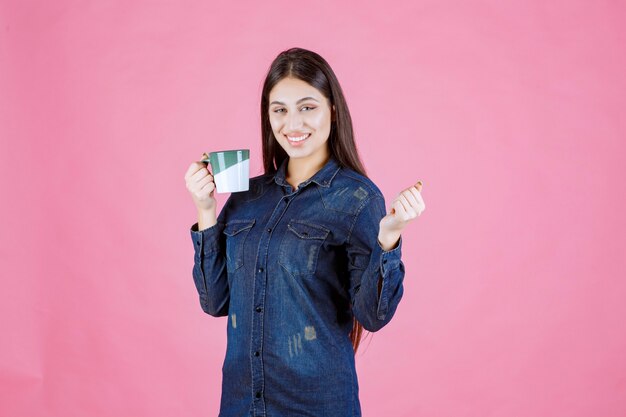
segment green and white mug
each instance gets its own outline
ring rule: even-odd
[[[208,159],[204,158],[201,162],[210,163],[212,172],[216,188],[217,193],[240,192],[249,190],[249,149],[239,149],[235,150],[229,150],[210,152]]]

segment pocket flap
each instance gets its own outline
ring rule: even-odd
[[[313,225],[302,221],[295,220],[291,220],[287,227],[299,237],[303,239],[325,239],[329,233],[330,230],[322,226],[317,225]]]
[[[233,236],[242,231],[250,228],[255,224],[255,219],[250,220],[233,220],[227,223],[224,228],[224,233],[230,236]]]

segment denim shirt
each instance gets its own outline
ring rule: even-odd
[[[385,252],[378,242],[379,222],[386,215],[384,196],[370,179],[346,167],[341,167],[332,156],[315,175],[300,184],[295,191],[285,179],[287,158],[275,174],[251,177],[249,191],[231,193],[218,217],[216,225],[200,231],[196,222],[190,230],[194,246],[193,277],[202,310],[213,317],[227,316],[227,347],[222,369],[222,391],[219,417],[268,416],[272,417],[293,416],[338,417],[361,416],[354,352],[349,336],[355,316],[365,329],[371,332],[378,331],[392,319],[403,293],[404,266],[401,260],[402,237],[394,249]],[[379,295],[379,279],[382,283]]]

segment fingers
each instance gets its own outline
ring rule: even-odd
[[[419,192],[414,193],[411,191],[416,189],[412,187],[400,193],[407,199],[410,204],[411,207],[415,210],[420,206],[419,197]]]
[[[210,195],[215,189],[215,184],[212,178],[212,176],[207,176],[199,183],[200,187],[200,188],[198,192],[202,194],[203,195]]]
[[[213,176],[202,162],[193,162],[188,169],[185,175],[185,179],[187,187],[191,192],[197,193],[201,191],[204,193],[208,188],[212,188],[209,192],[210,193],[215,187],[213,180],[214,180]],[[211,187],[209,184],[213,184]]]
[[[213,182],[211,176],[207,175],[200,180],[194,183],[193,186],[195,191],[199,191],[203,189],[204,187]]]
[[[192,177],[200,172],[200,171],[205,170],[207,174],[208,173],[208,169],[207,169],[206,165],[201,162],[193,162],[188,168],[185,174],[185,180],[187,181]]]
[[[410,188],[406,190],[409,195],[413,196],[415,200],[414,201],[414,206],[413,206],[417,212],[418,216],[425,210],[426,206],[421,194],[416,188],[417,187],[410,187]]]
[[[186,182],[193,181],[198,181],[207,175],[212,176],[206,165],[200,162],[195,162],[190,165],[185,175]]]
[[[188,168],[184,176],[185,180],[187,180],[195,173],[200,169],[203,167],[198,166],[198,164],[197,162],[193,162]]]
[[[200,179],[196,181],[192,180],[187,183],[187,187],[190,192],[199,199],[202,200],[211,195],[216,188],[213,179],[212,175],[207,175]]]
[[[397,199],[396,199],[392,202],[392,206],[391,213],[395,215],[395,216],[399,216],[403,220],[406,216],[406,211],[401,201]]]
[[[400,195],[392,202],[391,214],[394,214],[394,216],[402,221],[406,221],[411,218],[410,214],[406,211],[409,204],[405,202],[407,201],[402,199]]]
[[[415,185],[408,188],[400,192],[392,204],[391,214],[396,213],[402,220],[407,221],[419,216],[425,209],[425,204],[420,192],[423,185],[422,181],[418,181]]]
[[[404,193],[401,193],[398,197],[398,199],[403,205],[406,216],[403,217],[403,220],[409,220],[414,218],[418,216],[418,215],[417,211]],[[412,196],[411,194],[411,198],[413,198]]]
[[[419,190],[418,191],[416,187],[411,187],[406,190],[408,192],[415,198],[416,202],[421,203],[423,203],[423,199]]]
[[[421,191],[423,186],[423,182],[419,179],[414,186],[408,188],[408,191],[415,197],[417,204],[415,207],[419,216],[425,210],[426,206],[421,194]]]
[[[196,173],[191,176],[191,180],[194,181],[199,181],[203,178],[209,176],[212,178],[212,176],[206,167],[202,167],[204,168],[199,169]]]

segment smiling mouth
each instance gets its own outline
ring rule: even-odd
[[[306,140],[309,136],[310,138],[310,133],[299,137],[292,137],[286,136],[287,139],[291,142],[297,143]]]

